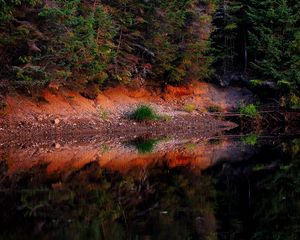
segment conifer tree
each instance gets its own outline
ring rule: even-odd
[[[276,81],[279,86],[285,86],[293,90],[299,89],[300,81],[300,2],[296,0],[250,0],[248,6],[247,15],[250,22],[251,26],[249,35],[252,53],[254,59],[251,64],[254,70],[260,74],[262,78]]]

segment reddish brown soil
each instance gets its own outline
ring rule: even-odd
[[[39,103],[30,98],[19,95],[9,96],[5,99],[7,107],[1,111],[0,124],[0,143],[5,144],[26,138],[29,139],[53,138],[53,136],[60,136],[86,134],[132,136],[148,134],[149,135],[173,135],[204,134],[214,129],[234,127],[233,124],[214,119],[206,110],[209,106],[217,105],[225,111],[232,108],[237,107],[240,102],[248,99],[250,95],[245,90],[238,88],[230,88],[222,89],[208,83],[194,82],[188,85],[180,87],[168,86],[162,91],[157,89],[148,89],[143,87],[138,89],[121,86],[110,88],[102,92],[94,101],[83,97],[78,93],[63,89],[50,87],[42,93],[43,101]],[[128,119],[127,115],[136,108],[139,104],[147,104],[152,106],[161,115],[168,116],[165,121],[157,121],[150,123],[137,123]],[[190,113],[185,112],[184,108],[187,104],[195,106],[195,110]]]
[[[125,173],[133,169],[145,169],[152,165],[161,164],[166,164],[171,168],[181,166],[188,166],[200,170],[205,169],[221,160],[231,159],[233,155],[237,161],[244,156],[239,142],[222,137],[217,143],[209,141],[212,138],[202,138],[186,140],[162,139],[158,141],[153,150],[148,153],[139,153],[136,147],[126,140],[122,139],[96,140],[95,138],[83,141],[75,142],[62,142],[58,140],[54,143],[42,143],[34,145],[30,144],[17,147],[17,146],[6,149],[0,148],[0,159],[5,160],[8,168],[9,175],[21,172],[25,172],[39,165],[45,164],[49,175],[61,172],[70,172],[73,170],[80,169],[87,164],[92,162],[96,162],[103,168]]]

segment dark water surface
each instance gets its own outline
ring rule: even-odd
[[[300,138],[296,137],[283,138],[266,136],[247,135],[238,137],[223,136],[210,139],[199,139],[177,140],[165,138],[159,139],[145,139],[125,140],[117,143],[113,142],[62,145],[54,142],[51,146],[30,146],[1,150],[0,173],[0,239],[7,239],[146,239],[219,239],[230,240],[257,239],[292,240],[300,239]]]

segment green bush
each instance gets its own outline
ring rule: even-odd
[[[139,121],[156,120],[160,118],[159,117],[152,108],[152,107],[145,105],[141,105],[131,114],[131,118],[137,121]]]
[[[257,107],[253,104],[248,104],[250,105],[242,106],[240,109],[240,113],[249,117],[250,117],[254,118],[258,116],[259,114]]]

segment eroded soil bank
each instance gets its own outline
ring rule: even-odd
[[[204,134],[217,129],[231,128],[235,126],[234,124],[215,119],[208,113],[207,109],[212,106],[217,106],[225,111],[238,107],[241,102],[247,102],[252,98],[251,93],[247,90],[240,88],[231,87],[227,88],[220,88],[211,84],[195,81],[188,85],[179,87],[167,86],[163,90],[151,88],[141,87],[137,88],[120,86],[108,89],[99,94],[97,98],[93,100],[88,99],[82,96],[78,93],[52,86],[43,92],[39,101],[21,95],[7,96],[5,100],[6,106],[1,112],[0,125],[0,135],[3,142],[13,141],[20,138],[50,138],[56,136],[86,134],[96,133],[104,135],[120,135],[133,136],[145,134],[163,135],[172,134],[170,135],[195,134],[195,128],[198,133]],[[141,104],[151,105],[159,114],[164,116],[165,120],[148,123],[138,123],[128,119],[128,114]],[[186,111],[186,106],[193,106],[193,111]]]

